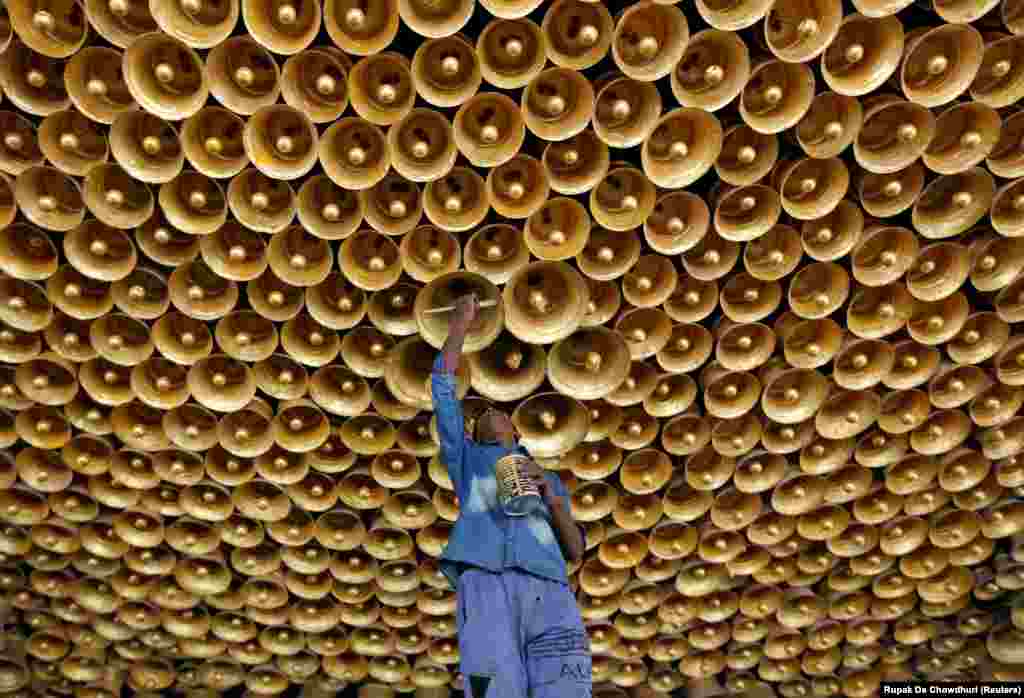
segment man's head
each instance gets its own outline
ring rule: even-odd
[[[509,416],[496,408],[488,408],[476,419],[475,430],[475,440],[482,443],[493,442],[509,445],[515,443],[516,433],[515,428]]]

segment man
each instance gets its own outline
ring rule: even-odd
[[[543,506],[523,516],[506,516],[498,502],[495,465],[499,458],[514,453],[528,455],[517,443],[515,429],[508,415],[492,408],[477,418],[472,439],[465,435],[463,409],[456,395],[455,374],[459,366],[464,340],[479,312],[479,304],[474,296],[458,298],[450,323],[447,340],[433,367],[432,394],[441,446],[440,459],[446,464],[460,504],[460,513],[442,557],[441,569],[457,593],[457,624],[461,667],[467,698],[589,698],[591,694],[591,660],[588,637],[567,577],[566,559],[578,561],[584,553],[583,529],[571,520],[567,491],[559,478],[531,462],[527,470],[542,492]]]

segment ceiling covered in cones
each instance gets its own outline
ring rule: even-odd
[[[586,527],[586,556],[569,573],[592,642],[595,697],[649,698],[696,682],[738,695],[869,698],[884,680],[1024,679],[1024,613],[1012,600],[1024,584],[1024,331],[1024,113],[1024,3],[1020,0],[640,0],[6,0],[0,30],[0,692],[5,698],[153,696],[211,697],[236,687],[252,698],[298,690],[317,698],[359,684],[364,696],[444,697],[461,686],[454,596],[437,565],[460,505],[438,451],[428,377],[451,315],[434,311],[473,291],[485,302],[458,380],[470,419],[491,403],[508,410],[531,453],[567,483],[574,518]]]

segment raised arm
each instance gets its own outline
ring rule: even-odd
[[[432,379],[432,398],[440,441],[440,458],[447,468],[458,496],[461,492],[462,471],[466,441],[462,406],[456,394],[456,373],[460,364],[464,340],[478,312],[476,297],[467,296],[457,300],[449,326],[449,334],[433,366]]]

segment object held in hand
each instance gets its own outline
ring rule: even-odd
[[[499,459],[495,467],[499,502],[507,516],[523,516],[538,508],[542,508],[543,503],[537,481],[526,473],[525,465],[531,461],[529,457],[519,454],[510,454]]]
[[[449,305],[425,310],[423,314],[428,315],[450,312],[454,311],[457,307],[454,305]],[[489,300],[483,300],[478,303],[478,308],[485,308],[497,306],[497,300],[487,299]]]

